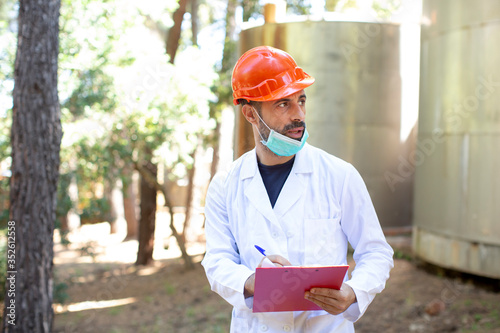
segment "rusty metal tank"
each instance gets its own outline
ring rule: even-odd
[[[500,278],[500,63],[498,59],[500,46],[500,0],[483,0],[471,2],[466,0],[424,0],[421,42],[421,68],[418,146],[419,156],[416,164],[415,187],[413,247],[416,254],[426,261],[443,267],[493,278]]]
[[[243,30],[240,34],[240,54],[255,46],[266,45],[277,47],[290,53],[305,71],[317,79],[306,91],[308,98],[306,121],[310,135],[308,142],[353,164],[363,177],[371,196],[382,226],[385,230],[410,227],[411,185],[413,173],[395,185],[388,180],[387,172],[397,175],[402,146],[400,139],[401,95],[399,26],[394,24],[336,21],[306,21],[299,22],[269,23]],[[242,116],[237,117],[236,157],[253,147],[253,139],[251,127]]]

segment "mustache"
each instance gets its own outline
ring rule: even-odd
[[[304,127],[305,130],[306,126],[306,125],[304,121],[293,121],[292,123],[285,125],[282,131],[283,133],[289,130],[300,127]]]

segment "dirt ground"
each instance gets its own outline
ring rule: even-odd
[[[169,241],[167,250],[163,239],[157,239],[155,250],[155,264],[149,267],[137,267],[133,265],[137,249],[137,241],[124,241],[117,236],[109,236],[104,226],[95,226],[80,232],[69,246],[57,244],[55,248],[55,267],[56,287],[60,289],[58,298],[68,297],[64,304],[55,304],[54,332],[173,332],[178,333],[209,332],[229,332],[231,307],[210,289],[200,262],[204,248],[202,243],[193,243],[189,250],[197,264],[194,270],[186,271],[179,257],[178,249]],[[396,250],[395,266],[385,290],[377,296],[365,314],[355,325],[357,333],[376,332],[500,332],[500,303],[499,282],[458,275],[454,276],[448,272],[419,264],[412,258],[405,240],[398,239],[393,244]]]

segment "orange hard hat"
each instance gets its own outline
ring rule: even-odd
[[[240,57],[233,70],[232,77],[233,101],[235,105],[239,104],[238,100],[243,99],[251,101],[270,101],[283,98],[303,89],[313,84],[315,79],[303,71],[289,54],[279,49],[267,46],[259,46],[246,52]]]

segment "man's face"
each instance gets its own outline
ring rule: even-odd
[[[306,96],[304,90],[302,90],[296,93],[275,101],[269,101],[260,103],[261,105],[259,114],[268,126],[275,131],[281,134],[300,141],[303,135],[306,126],[305,121],[305,116],[306,110],[305,106],[306,102]],[[262,122],[259,122],[259,130],[264,139],[267,141],[270,131]]]

